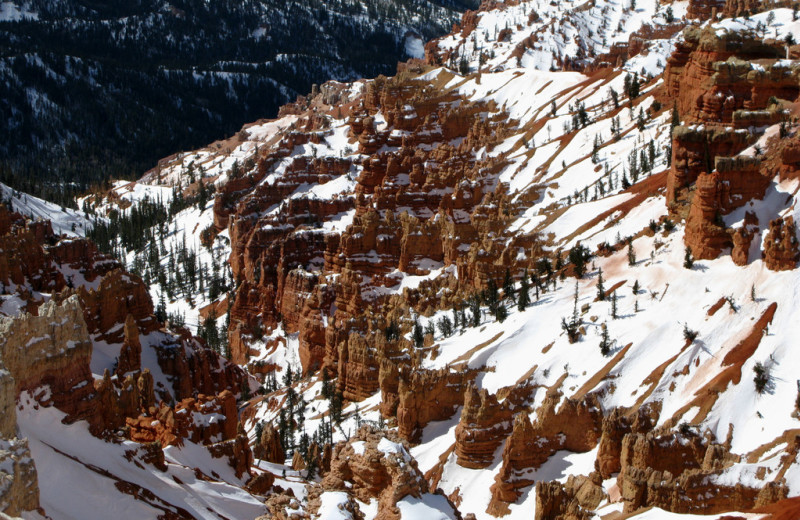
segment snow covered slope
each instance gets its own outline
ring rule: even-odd
[[[87,230],[91,228],[91,221],[83,212],[60,206],[12,189],[0,182],[0,199],[12,211],[18,212],[32,219],[43,219],[51,221],[53,229],[56,234],[65,234],[69,236],[84,236]]]

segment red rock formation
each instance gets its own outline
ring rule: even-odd
[[[702,173],[711,173],[714,169],[716,156],[729,157],[737,154],[749,145],[751,139],[747,133],[729,132],[708,129],[700,130],[684,127],[678,127],[673,130],[672,165],[667,178],[667,203],[669,207],[684,199],[683,190],[695,182]]]
[[[658,507],[676,513],[714,514],[732,510],[747,510],[777,501],[786,496],[788,490],[783,485],[770,482],[757,489],[740,484],[733,486],[719,482],[716,478],[725,468],[739,459],[730,455],[723,445],[709,444],[700,436],[675,433],[663,435],[649,434],[627,434],[624,439],[621,456],[621,467],[618,484],[625,505],[624,512],[629,513],[644,507]]]
[[[283,464],[285,461],[285,453],[280,441],[277,429],[276,429],[270,423],[263,428],[261,436],[256,442],[252,449],[255,457],[269,462]]]
[[[408,453],[408,446],[393,432],[380,432],[369,427],[362,427],[354,437],[346,443],[340,443],[335,447],[329,471],[322,480],[321,487],[326,491],[347,491],[363,502],[368,502],[372,499],[378,498],[378,510],[376,518],[381,519],[392,520],[400,518],[397,502],[408,496],[420,499],[428,492],[428,485],[418,468],[415,460]]]
[[[84,311],[84,316],[90,332],[94,334],[100,334],[111,343],[120,343],[124,341],[124,329],[118,326],[125,323],[129,314],[134,318],[141,334],[146,334],[158,329],[160,325],[153,314],[154,308],[147,288],[139,277],[126,272],[120,269],[116,269],[103,276],[97,289],[86,290],[82,285],[76,289]]]
[[[581,400],[562,399],[560,394],[551,390],[537,412],[537,421],[531,425],[526,413],[515,416],[513,434],[507,439],[503,452],[503,464],[492,487],[492,498],[487,512],[494,514],[508,514],[508,504],[515,502],[521,494],[521,489],[534,483],[523,477],[525,470],[538,468],[556,451],[564,449],[576,452],[588,452],[597,445],[601,437],[601,425],[603,417],[597,398],[594,394],[589,394]]]
[[[725,247],[731,247],[734,242],[725,229],[721,216],[753,199],[762,199],[771,179],[760,172],[760,161],[755,158],[742,156],[733,158],[716,157],[715,171],[709,174],[701,174],[696,181],[696,188],[686,222],[685,242],[697,259],[715,259]]]
[[[20,515],[24,512],[37,510],[40,506],[39,501],[38,474],[26,439],[18,437],[16,410],[16,384],[9,371],[5,369],[0,354],[0,483],[0,515],[5,514],[15,516]],[[0,227],[2,227],[3,210],[0,206]]]
[[[651,431],[658,418],[657,410],[652,406],[641,407],[632,418],[628,417],[625,410],[615,409],[603,417],[601,431],[601,436],[598,447],[598,453],[595,464],[595,468],[605,480],[613,474],[620,473],[623,441],[626,435],[633,432],[639,433]]]
[[[299,332],[303,370],[309,374],[324,364],[332,373],[338,372],[340,351],[359,361],[341,384],[351,398],[357,394],[356,385],[374,391],[367,375],[378,369],[378,361],[351,339],[352,334],[364,335],[370,330],[368,314],[387,302],[374,288],[396,286],[399,281],[398,271],[414,275],[427,274],[439,261],[447,265],[464,256],[462,247],[484,234],[500,232],[509,213],[503,201],[484,196],[496,186],[483,180],[486,171],[497,172],[504,160],[490,157],[478,164],[470,150],[497,142],[506,135],[496,119],[475,116],[495,109],[468,102],[455,103],[455,94],[438,92],[423,82],[380,77],[368,82],[360,99],[363,108],[353,110],[348,119],[352,143],[369,156],[356,165],[352,159],[318,159],[296,154],[296,146],[326,137],[326,132],[293,131],[285,133],[277,146],[262,159],[266,169],[282,160],[285,171],[271,184],[263,183],[248,192],[232,187],[221,210],[220,223],[229,220],[232,251],[230,262],[235,279],[241,280],[232,310],[229,341],[234,362],[247,363],[253,329],[271,330],[281,321],[288,331]],[[351,171],[356,166],[359,173],[354,198],[286,197],[304,183],[322,184]],[[464,278],[466,285],[480,279],[485,284],[488,271],[502,276],[502,267],[490,267],[500,254],[518,256],[505,251],[502,240],[493,236],[492,254],[482,258],[477,277]],[[352,224],[339,233],[326,233],[316,230],[323,221],[355,209]],[[375,124],[374,115],[380,109],[386,123],[385,128]],[[296,127],[307,126],[309,114],[303,114]],[[379,151],[384,145],[401,149],[389,152]],[[281,211],[266,211],[282,203]],[[418,145],[438,143],[429,149]],[[460,138],[459,146],[450,143]]]
[[[800,253],[795,225],[792,216],[776,219],[770,222],[768,232],[764,241],[764,248],[763,255],[765,264],[769,269],[777,271],[794,269],[800,257]]]
[[[396,415],[399,435],[410,442],[417,442],[423,429],[429,422],[443,420],[452,416],[465,401],[465,392],[476,375],[476,371],[460,368],[448,367],[440,370],[431,371],[418,369],[407,373],[400,373],[396,389],[397,394],[396,409],[394,414],[390,407],[383,411],[385,416]],[[390,395],[392,391],[391,385],[381,384],[382,404],[392,402]],[[383,379],[384,370],[380,372]]]
[[[125,322],[124,329],[124,339],[117,365],[116,371],[118,375],[123,376],[127,373],[140,370],[141,366],[141,345],[138,328],[135,319],[129,314]]]
[[[749,253],[754,235],[754,231],[758,229],[758,219],[754,213],[747,211],[745,214],[744,225],[733,232],[733,248],[731,254],[733,262],[737,265],[743,266],[748,264],[749,258]]]
[[[716,16],[717,13],[722,10],[726,3],[725,0],[690,0],[688,5],[686,17],[689,19],[706,20]]]
[[[749,60],[782,58],[785,53],[781,46],[769,45],[747,32],[716,32],[711,28],[698,29],[691,27],[684,30],[684,41],[678,43],[675,51],[668,60],[664,76],[665,83],[666,107],[675,104],[684,123],[701,123],[721,127],[730,126],[734,121],[734,112],[741,110],[748,112],[766,109],[769,98],[775,96],[781,99],[795,99],[800,91],[797,81],[790,70],[782,67],[769,67],[763,70],[753,70]],[[747,114],[739,114],[743,119],[742,126],[749,126]]]
[[[629,513],[644,507],[658,507],[674,513],[687,514],[717,514],[732,510],[746,510],[776,502],[787,496],[789,490],[784,486],[769,482],[759,489],[742,485],[731,486],[721,485],[715,481],[714,474],[701,470],[686,470],[677,477],[668,472],[628,467],[621,479],[620,491],[625,504],[624,512]]]
[[[229,465],[233,468],[237,478],[241,478],[246,475],[250,476],[250,468],[253,462],[253,458],[246,435],[239,435],[232,439],[210,445],[208,449],[214,458],[227,458]]]
[[[602,479],[596,472],[588,477],[570,475],[565,485],[555,481],[536,483],[536,510],[534,518],[538,520],[554,519],[573,520],[587,520],[595,516],[590,510],[596,509],[605,496],[602,486]]]
[[[126,419],[131,439],[141,443],[160,441],[165,446],[176,444],[180,445],[185,439],[195,443],[208,445],[237,438],[238,412],[235,397],[228,391],[224,391],[217,396],[199,395],[197,399],[189,398],[183,400],[173,408],[161,403],[157,408],[147,401],[147,397],[142,398],[141,408],[147,415]]]
[[[490,394],[484,389],[478,390],[474,385],[470,385],[465,394],[464,406],[459,423],[455,432],[456,439],[455,450],[458,464],[463,467],[474,469],[486,468],[493,462],[496,449],[500,446],[504,438],[511,432],[512,424],[512,414],[508,407],[500,403],[495,395]]]
[[[492,486],[492,499],[486,511],[494,516],[503,516],[509,512],[507,504],[515,503],[522,493],[520,489],[531,485],[533,481],[524,477],[525,470],[538,466],[538,458],[535,454],[535,447],[538,437],[526,413],[520,413],[515,416],[512,432],[506,441],[503,451],[503,463],[500,470],[495,478],[495,482]]]
[[[52,301],[40,306],[39,316],[23,315],[17,318],[0,318],[0,358],[16,382],[16,395],[23,391],[33,391],[43,386],[50,386],[50,403],[67,413],[71,420],[94,419],[96,411],[92,405],[94,390],[92,375],[89,366],[92,350],[92,346],[78,299],[73,296],[60,305]]]

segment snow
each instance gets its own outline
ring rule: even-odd
[[[425,56],[424,47],[424,43],[422,39],[414,35],[410,35],[405,38],[404,44],[404,48],[407,55],[412,58],[423,59]]]
[[[320,507],[318,511],[318,518],[328,520],[353,520],[353,515],[344,509],[348,501],[348,495],[343,492],[325,492],[320,495]]]
[[[455,520],[456,518],[445,497],[440,495],[431,495],[429,494],[420,499],[408,496],[397,502],[397,506],[402,520]]]
[[[4,184],[0,183],[0,202],[9,202],[12,210],[35,220],[42,219],[51,220],[53,231],[58,235],[62,234],[73,237],[83,236],[92,225],[90,220],[84,216],[82,212],[57,205],[30,195],[16,191]]]
[[[62,424],[64,414],[54,408],[35,407],[29,394],[22,394],[17,413],[21,433],[26,436],[37,467],[41,502],[49,517],[63,519],[103,519],[111,517],[125,519],[154,518],[166,512],[184,511],[195,518],[212,520],[222,515],[229,518],[253,518],[265,513],[266,509],[261,502],[241,489],[241,481],[235,478],[225,459],[212,459],[206,449],[188,442],[180,449],[170,447],[166,449],[167,471],[162,472],[144,464],[138,466],[126,460],[126,451],[137,450],[138,444],[128,441],[112,444],[89,434],[87,422],[81,421],[71,424]],[[142,488],[153,494],[153,500],[141,500],[119,490],[116,483],[125,484],[133,489]],[[81,486],[64,486],[65,482],[81,481]],[[195,468],[199,469],[202,479],[195,472]]]
[[[35,12],[28,11],[26,3],[19,7],[15,2],[9,1],[0,2],[0,22],[15,22],[25,20],[38,20],[38,14]]]

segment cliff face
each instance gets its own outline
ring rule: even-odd
[[[479,214],[478,207],[495,188],[484,172],[497,170],[503,159],[492,157],[477,161],[470,152],[477,146],[492,146],[507,130],[491,118],[495,107],[461,102],[452,94],[442,94],[423,82],[394,78],[379,78],[366,84],[366,89],[347,117],[347,139],[362,154],[361,158],[320,158],[292,155],[298,146],[325,145],[342,131],[332,129],[325,119],[309,116],[306,132],[290,132],[258,162],[262,165],[278,165],[281,175],[248,191],[225,187],[226,201],[240,193],[239,201],[216,209],[218,223],[229,219],[232,245],[231,264],[234,277],[242,280],[231,313],[231,340],[233,360],[244,364],[251,353],[247,336],[254,327],[275,328],[279,316],[286,331],[300,333],[303,371],[314,372],[324,364],[335,373],[338,369],[340,353],[353,360],[352,373],[342,384],[347,397],[361,399],[377,389],[357,374],[378,368],[366,358],[349,334],[368,332],[362,316],[367,308],[375,309],[386,302],[375,289],[397,287],[401,273],[424,277],[436,264],[452,265],[461,255],[459,249],[487,231],[501,208],[493,207],[488,215]],[[304,183],[313,183],[323,189],[332,183],[332,197],[285,198]],[[481,285],[480,276],[465,272],[467,283]],[[265,167],[259,166],[250,177],[255,184]],[[335,312],[329,316],[327,302],[335,303]],[[277,203],[282,210],[263,213]],[[345,216],[347,226],[334,224]],[[375,116],[380,112],[383,123],[377,124]]]
[[[771,178],[761,173],[759,159],[751,157],[738,157],[732,158],[716,157],[714,171],[710,173],[703,173],[696,180],[695,191],[686,221],[686,245],[690,247],[696,259],[712,259],[717,257],[725,247],[732,247],[735,239],[720,224],[721,216],[745,204],[750,200],[763,198]]]
[[[746,510],[777,501],[786,496],[787,490],[780,483],[772,482],[756,487],[739,484],[727,486],[720,474],[737,459],[729,456],[724,446],[709,444],[697,435],[687,438],[677,434],[663,436],[628,434],[623,441],[622,465],[618,483],[626,511],[631,512],[645,506],[655,506],[679,513],[691,513],[712,514],[731,508]],[[706,496],[713,489],[712,496]]]
[[[748,251],[758,222],[752,218],[739,230],[726,229],[723,216],[753,200],[763,198],[773,176],[778,172],[771,164],[762,164],[759,157],[737,155],[754,143],[752,130],[785,122],[789,117],[784,100],[795,100],[800,92],[796,68],[783,62],[775,62],[785,53],[777,42],[765,40],[752,33],[689,28],[684,31],[684,38],[668,61],[665,73],[665,93],[686,126],[675,128],[672,133],[672,165],[667,180],[667,203],[672,213],[686,217],[685,243],[696,259],[714,259],[726,248],[732,248],[735,261],[742,266],[748,262]],[[791,154],[787,146],[783,153]]]
[[[60,305],[50,301],[39,308],[38,316],[26,315],[16,318],[0,318],[0,356],[16,383],[16,396],[25,391],[34,391],[42,387],[50,387],[49,400],[57,407],[68,413],[73,420],[90,418],[95,414],[91,401],[94,394],[94,384],[89,365],[92,353],[92,346],[78,298],[73,296]]]
[[[786,52],[777,44],[771,44],[748,32],[717,31],[709,27],[701,29],[691,27],[685,30],[683,41],[678,42],[676,51],[668,58],[664,74],[665,90],[668,101],[676,106],[683,122],[704,124],[719,127],[732,125],[741,128],[779,121],[781,115],[767,111],[769,98],[774,96],[778,99],[794,100],[798,94],[798,84],[794,70],[781,64],[754,67],[751,62],[755,60],[773,60],[783,58]]]
[[[16,384],[9,371],[4,368],[0,357],[0,512],[16,518],[24,512],[34,511],[40,508],[39,500],[38,477],[35,464],[29,449],[27,439],[19,438],[16,419]]]

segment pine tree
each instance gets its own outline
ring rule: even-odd
[[[687,246],[685,250],[684,261],[684,267],[687,269],[692,269],[694,261],[691,248]]]
[[[529,286],[528,277],[528,271],[526,270],[523,275],[520,282],[520,286],[519,295],[517,301],[517,306],[519,311],[524,311],[530,304]]]
[[[495,279],[490,278],[488,282],[487,287],[485,294],[484,300],[488,307],[491,313],[494,314],[498,305],[500,301],[498,288],[494,280]]]
[[[452,322],[448,316],[444,315],[439,319],[438,323],[438,327],[443,338],[450,337],[453,333],[453,326]]]
[[[628,250],[627,254],[628,262],[629,266],[634,266],[636,263],[636,258],[635,253],[632,247],[632,240],[628,238]]]
[[[578,284],[576,281],[575,288],[573,313],[570,319],[562,318],[561,326],[567,336],[570,343],[574,343],[579,339],[580,333],[579,328],[580,330],[581,321],[579,315],[577,306],[578,302]]]
[[[415,320],[412,334],[412,338],[415,348],[420,349],[424,346],[424,334],[423,329],[418,320]]]
[[[617,296],[616,291],[614,291],[611,296],[611,311],[612,319],[617,319]]]
[[[430,335],[432,338],[435,337],[435,325],[432,319],[427,322],[425,327],[424,328],[424,334],[426,335]]]
[[[156,317],[158,321],[163,322],[167,321],[167,315],[166,304],[163,291],[159,297],[159,302],[155,312]]]
[[[609,88],[610,94],[611,99],[615,109],[619,108],[619,98],[618,94],[613,88]]]
[[[640,290],[640,286],[638,280],[635,280],[634,284],[632,288],[633,295],[637,295],[638,294]]]
[[[604,286],[604,282],[602,272],[602,268],[599,268],[599,271],[597,285],[597,299],[600,301],[605,301],[606,297]]]
[[[389,324],[385,327],[384,332],[385,338],[389,341],[395,341],[399,339],[400,335],[400,328],[395,320],[390,320]]]
[[[606,357],[610,353],[611,347],[611,341],[609,337],[608,329],[606,323],[602,323],[602,329],[600,347],[601,354]]]
[[[332,397],[329,401],[329,414],[333,422],[337,424],[337,425],[341,423],[342,417],[341,418],[343,400],[343,396],[340,390],[336,389],[333,393]]]
[[[601,146],[599,135],[595,135],[591,157],[591,162],[596,165],[599,161],[599,150]]]
[[[481,309],[480,300],[476,294],[474,294],[470,297],[469,304],[470,310],[471,312],[472,326],[476,327],[480,325],[481,317]]]
[[[329,376],[327,368],[323,366],[322,373],[322,385],[321,394],[323,398],[330,400],[332,394],[332,390]]]
[[[510,274],[510,270],[507,268],[505,272],[503,283],[503,288],[504,298],[516,302],[515,288],[513,279]]]
[[[680,117],[678,113],[677,106],[677,102],[675,102],[671,113],[671,133],[673,133],[675,127],[679,126],[680,124]]]
[[[505,305],[501,303],[498,306],[494,314],[497,321],[501,323],[507,318],[508,314],[508,310]]]
[[[590,259],[591,255],[588,249],[578,242],[570,251],[568,256],[569,260],[573,265],[575,274],[577,278],[582,278],[586,271],[586,262]]]

